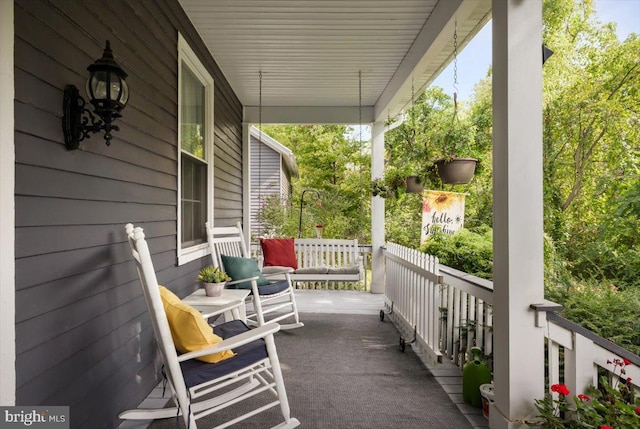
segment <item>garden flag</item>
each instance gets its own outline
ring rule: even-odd
[[[462,227],[464,223],[465,193],[460,193],[429,190],[423,192],[422,219],[421,244],[426,240],[429,235],[438,230],[452,235]]]

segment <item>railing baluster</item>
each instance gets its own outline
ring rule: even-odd
[[[548,369],[549,385],[560,383],[560,373],[559,344],[552,340],[548,340]]]
[[[482,300],[478,298],[476,301],[476,327],[475,331],[476,341],[476,345],[482,349],[483,353],[486,353],[486,346],[484,342],[484,319],[485,321],[484,314],[484,304]]]
[[[471,348],[475,346],[475,326],[477,322],[475,314],[475,304],[476,298],[471,294],[467,292],[467,308],[466,319],[467,341],[465,353],[465,362],[470,361],[472,357],[470,352]]]

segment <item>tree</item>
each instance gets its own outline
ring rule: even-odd
[[[615,257],[619,244],[632,239],[628,234],[623,238],[608,227],[620,201],[620,195],[628,191],[639,178],[640,142],[640,112],[637,99],[640,94],[640,38],[634,34],[621,43],[617,38],[614,25],[595,21],[592,1],[546,0],[545,5],[544,43],[555,53],[544,65],[544,113],[545,228],[570,262],[571,271],[583,278],[608,278],[601,265],[626,265],[624,261]],[[595,254],[601,252],[603,256],[595,258]]]
[[[364,242],[370,240],[370,194],[361,190],[367,189],[370,181],[370,142],[360,142],[359,138],[354,139],[345,125],[311,125],[295,126],[281,125],[263,127],[265,132],[291,149],[295,154],[299,168],[299,178],[293,184],[293,197],[289,204],[288,210],[273,203],[269,204],[267,211],[275,223],[284,222],[288,227],[277,229],[284,234],[297,237],[300,212],[300,199],[304,189],[313,189],[319,191],[321,196],[321,206],[317,205],[314,198],[308,192],[302,205],[302,237],[315,237],[315,225],[321,223],[324,227],[323,236],[338,238],[358,238]],[[297,222],[291,222],[292,217]]]

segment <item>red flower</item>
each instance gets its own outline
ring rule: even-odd
[[[602,425],[598,428],[601,429],[614,429],[610,426],[606,425]]]
[[[626,358],[624,358],[623,361],[624,365],[629,365],[632,363]]]
[[[640,415],[640,407],[639,407],[635,409],[635,412]]]
[[[562,395],[566,396],[570,394],[570,390],[563,384],[555,384],[551,386],[551,390],[552,392],[556,392]]]
[[[579,393],[578,398],[581,400],[585,402],[588,401],[590,401],[590,397],[586,395],[582,394],[580,394]]]

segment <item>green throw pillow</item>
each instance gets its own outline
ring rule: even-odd
[[[227,274],[231,277],[233,281],[245,279],[257,276],[260,277],[256,280],[259,287],[270,283],[261,272],[255,260],[254,259],[221,255],[222,263]],[[232,285],[227,285],[227,288],[234,289],[251,289],[251,281]]]

